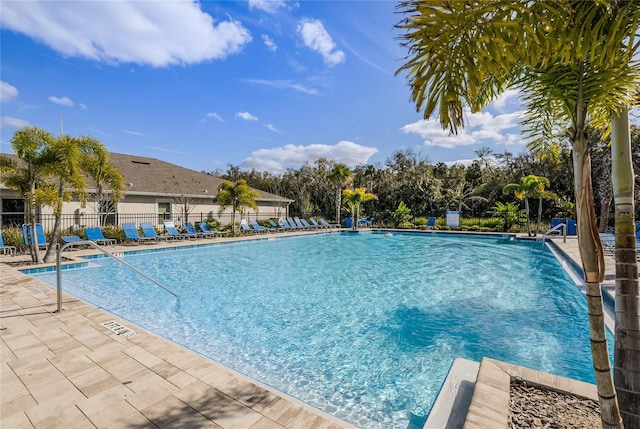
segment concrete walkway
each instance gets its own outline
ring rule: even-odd
[[[0,328],[1,348],[0,428],[15,428],[225,428],[253,429],[284,428],[349,428],[353,426],[236,373],[214,362],[70,296],[64,295],[62,313],[56,313],[56,293],[49,286],[21,273],[19,269],[29,268],[27,254],[14,257],[0,255]],[[579,258],[576,239],[569,238],[565,244],[559,239],[554,240],[567,255]],[[136,332],[136,336],[117,335],[102,324],[111,320]],[[613,291],[613,258],[608,256],[606,291]],[[114,253],[153,247],[140,245],[110,247]],[[76,257],[96,251],[78,250],[64,253],[68,257]],[[183,244],[207,243],[207,239]],[[171,243],[153,246],[176,246]]]

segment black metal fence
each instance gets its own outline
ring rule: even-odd
[[[232,213],[223,213],[220,216],[202,212],[204,213],[190,213],[185,216],[183,213],[173,214],[156,214],[142,213],[128,214],[124,213],[106,214],[65,214],[61,216],[61,229],[64,230],[79,228],[101,226],[119,226],[130,221],[137,225],[143,222],[150,222],[154,225],[162,229],[164,221],[172,221],[177,225],[181,225],[183,222],[188,221],[193,223],[207,220],[212,218],[223,224],[231,223]],[[0,214],[0,224],[3,227],[20,227],[28,222],[24,214]],[[36,217],[36,223],[42,224],[45,231],[49,232],[53,230],[55,222],[55,216],[51,214],[41,214]],[[236,221],[240,220],[240,214],[236,212]]]

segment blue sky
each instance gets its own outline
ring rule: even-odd
[[[468,115],[468,125],[459,136],[450,137],[435,120],[425,121],[409,100],[410,92],[403,75],[394,76],[407,52],[400,45],[394,25],[402,18],[395,11],[396,1],[303,1],[255,0],[239,2],[141,1],[1,1],[1,151],[11,153],[10,140],[17,127],[32,124],[59,135],[61,118],[66,135],[89,135],[102,141],[110,151],[157,158],[199,171],[225,170],[228,164],[277,173],[323,156],[353,166],[360,163],[383,164],[395,151],[410,147],[435,163],[474,159],[474,151],[486,146],[501,154],[505,149],[518,155],[525,149],[517,126],[520,104],[516,93],[509,91],[481,114]]]

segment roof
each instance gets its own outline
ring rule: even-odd
[[[166,196],[213,197],[217,194],[220,184],[225,180],[206,173],[192,170],[157,159],[110,152],[109,160],[123,176],[125,180],[125,193],[131,195],[161,195]],[[292,202],[292,200],[257,189],[252,188],[260,194],[256,201],[273,201]],[[12,154],[1,154],[18,161],[18,157]],[[89,179],[89,189],[93,188],[93,182]]]

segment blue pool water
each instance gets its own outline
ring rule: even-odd
[[[125,256],[125,260],[178,293],[178,299],[109,258],[92,259],[89,267],[63,271],[63,290],[356,425],[368,428],[406,428],[410,420],[425,419],[455,356],[478,361],[485,356],[593,383],[585,299],[544,244],[496,238],[425,234],[333,233],[302,237],[252,241]],[[42,280],[55,286],[55,272],[36,275]]]

